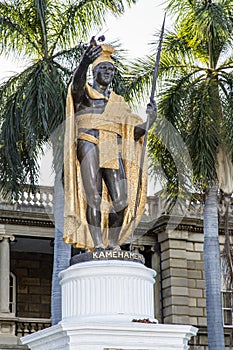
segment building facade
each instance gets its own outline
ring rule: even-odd
[[[54,225],[53,218],[53,187],[40,187],[33,195],[28,193],[26,188],[18,200],[10,204],[0,200],[0,345],[0,349],[25,349],[20,343],[20,337],[50,326],[50,307],[53,258]],[[195,203],[191,210],[178,210],[171,215],[167,214],[164,203],[159,194],[148,198],[145,212],[140,224],[135,233],[133,249],[144,255],[147,266],[153,268],[157,273],[155,288],[155,316],[160,323],[173,324],[188,324],[198,327],[199,331],[197,336],[191,340],[190,345],[191,350],[208,350],[206,322],[206,309],[203,252],[203,229],[202,208],[201,204]],[[233,303],[232,290],[225,290],[223,284],[223,318],[227,350],[233,349]],[[224,230],[220,227],[220,245],[222,251],[224,243]],[[128,248],[127,243],[124,248]]]

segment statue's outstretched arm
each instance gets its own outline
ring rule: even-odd
[[[89,65],[94,62],[96,58],[98,58],[101,53],[102,49],[100,45],[96,46],[90,45],[84,53],[84,54],[79,65],[76,69],[73,76],[72,83],[72,93],[75,104],[77,104],[82,101],[82,99],[84,95],[86,80],[87,72]]]

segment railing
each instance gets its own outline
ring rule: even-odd
[[[163,192],[159,192],[154,195],[156,196],[151,196],[147,197],[147,201],[145,209],[144,216],[150,217],[157,218],[164,214],[165,215],[176,215],[180,216],[187,217],[203,218],[204,205],[203,198],[197,195],[190,199],[186,200],[177,200],[171,209],[166,197],[161,193]],[[218,209],[220,217],[222,217],[225,215],[227,206],[226,202],[219,198]],[[229,198],[228,215],[229,219],[233,220],[233,197]]]
[[[41,186],[36,187],[34,193],[30,192],[29,187],[25,186],[18,198],[10,201],[8,201],[0,196],[0,209],[30,212],[46,212],[52,215],[53,209],[54,194],[53,187]],[[152,196],[148,196],[143,218],[148,221],[152,218],[157,218],[164,214],[170,214],[169,204],[167,202],[167,198],[163,196],[161,191]],[[202,199],[195,196],[192,200],[183,201],[177,200],[172,210],[172,215],[176,215],[188,217],[195,217],[202,218],[204,205]],[[224,216],[226,209],[226,205],[224,202],[220,202],[219,207],[219,212],[220,216]],[[230,199],[230,204],[228,213],[229,217],[233,218],[233,198]]]
[[[171,207],[169,202],[168,202],[166,197],[161,192],[157,192],[154,196],[148,196],[146,205],[144,213],[144,217],[153,218],[157,218],[163,215],[174,215],[186,217],[195,217],[202,218],[203,214],[203,209],[204,207],[203,202],[196,199],[188,200],[176,200],[174,205],[175,206]]]
[[[4,199],[0,195],[0,209],[31,212],[31,211],[38,212],[44,212],[53,213],[53,204],[54,196],[53,187],[41,186],[36,187],[32,194],[30,190],[29,186],[24,186],[24,188],[17,198],[9,200]]]
[[[22,337],[36,332],[43,329],[47,328],[51,326],[51,323],[50,319],[36,319],[22,318],[18,318],[15,322],[15,335],[19,337]]]

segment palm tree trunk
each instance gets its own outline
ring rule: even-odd
[[[218,233],[218,219],[217,196],[217,186],[212,186],[206,198],[204,210],[204,266],[205,274],[206,296],[207,322],[208,334],[208,350],[225,350],[224,339],[224,334],[222,310],[221,295],[221,278],[220,257],[220,253]]]
[[[54,213],[55,227],[54,250],[54,259],[53,268],[51,302],[51,319],[52,325],[57,324],[62,318],[61,290],[61,287],[59,281],[59,274],[62,270],[66,269],[69,265],[71,256],[71,245],[64,243],[63,239],[64,217],[64,193],[62,180],[61,176],[62,172],[61,170],[56,173],[55,179],[54,190]]]

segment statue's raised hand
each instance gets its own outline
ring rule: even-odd
[[[88,66],[94,62],[100,55],[102,51],[102,49],[100,45],[95,46],[91,45],[90,45],[84,53],[83,60]]]

